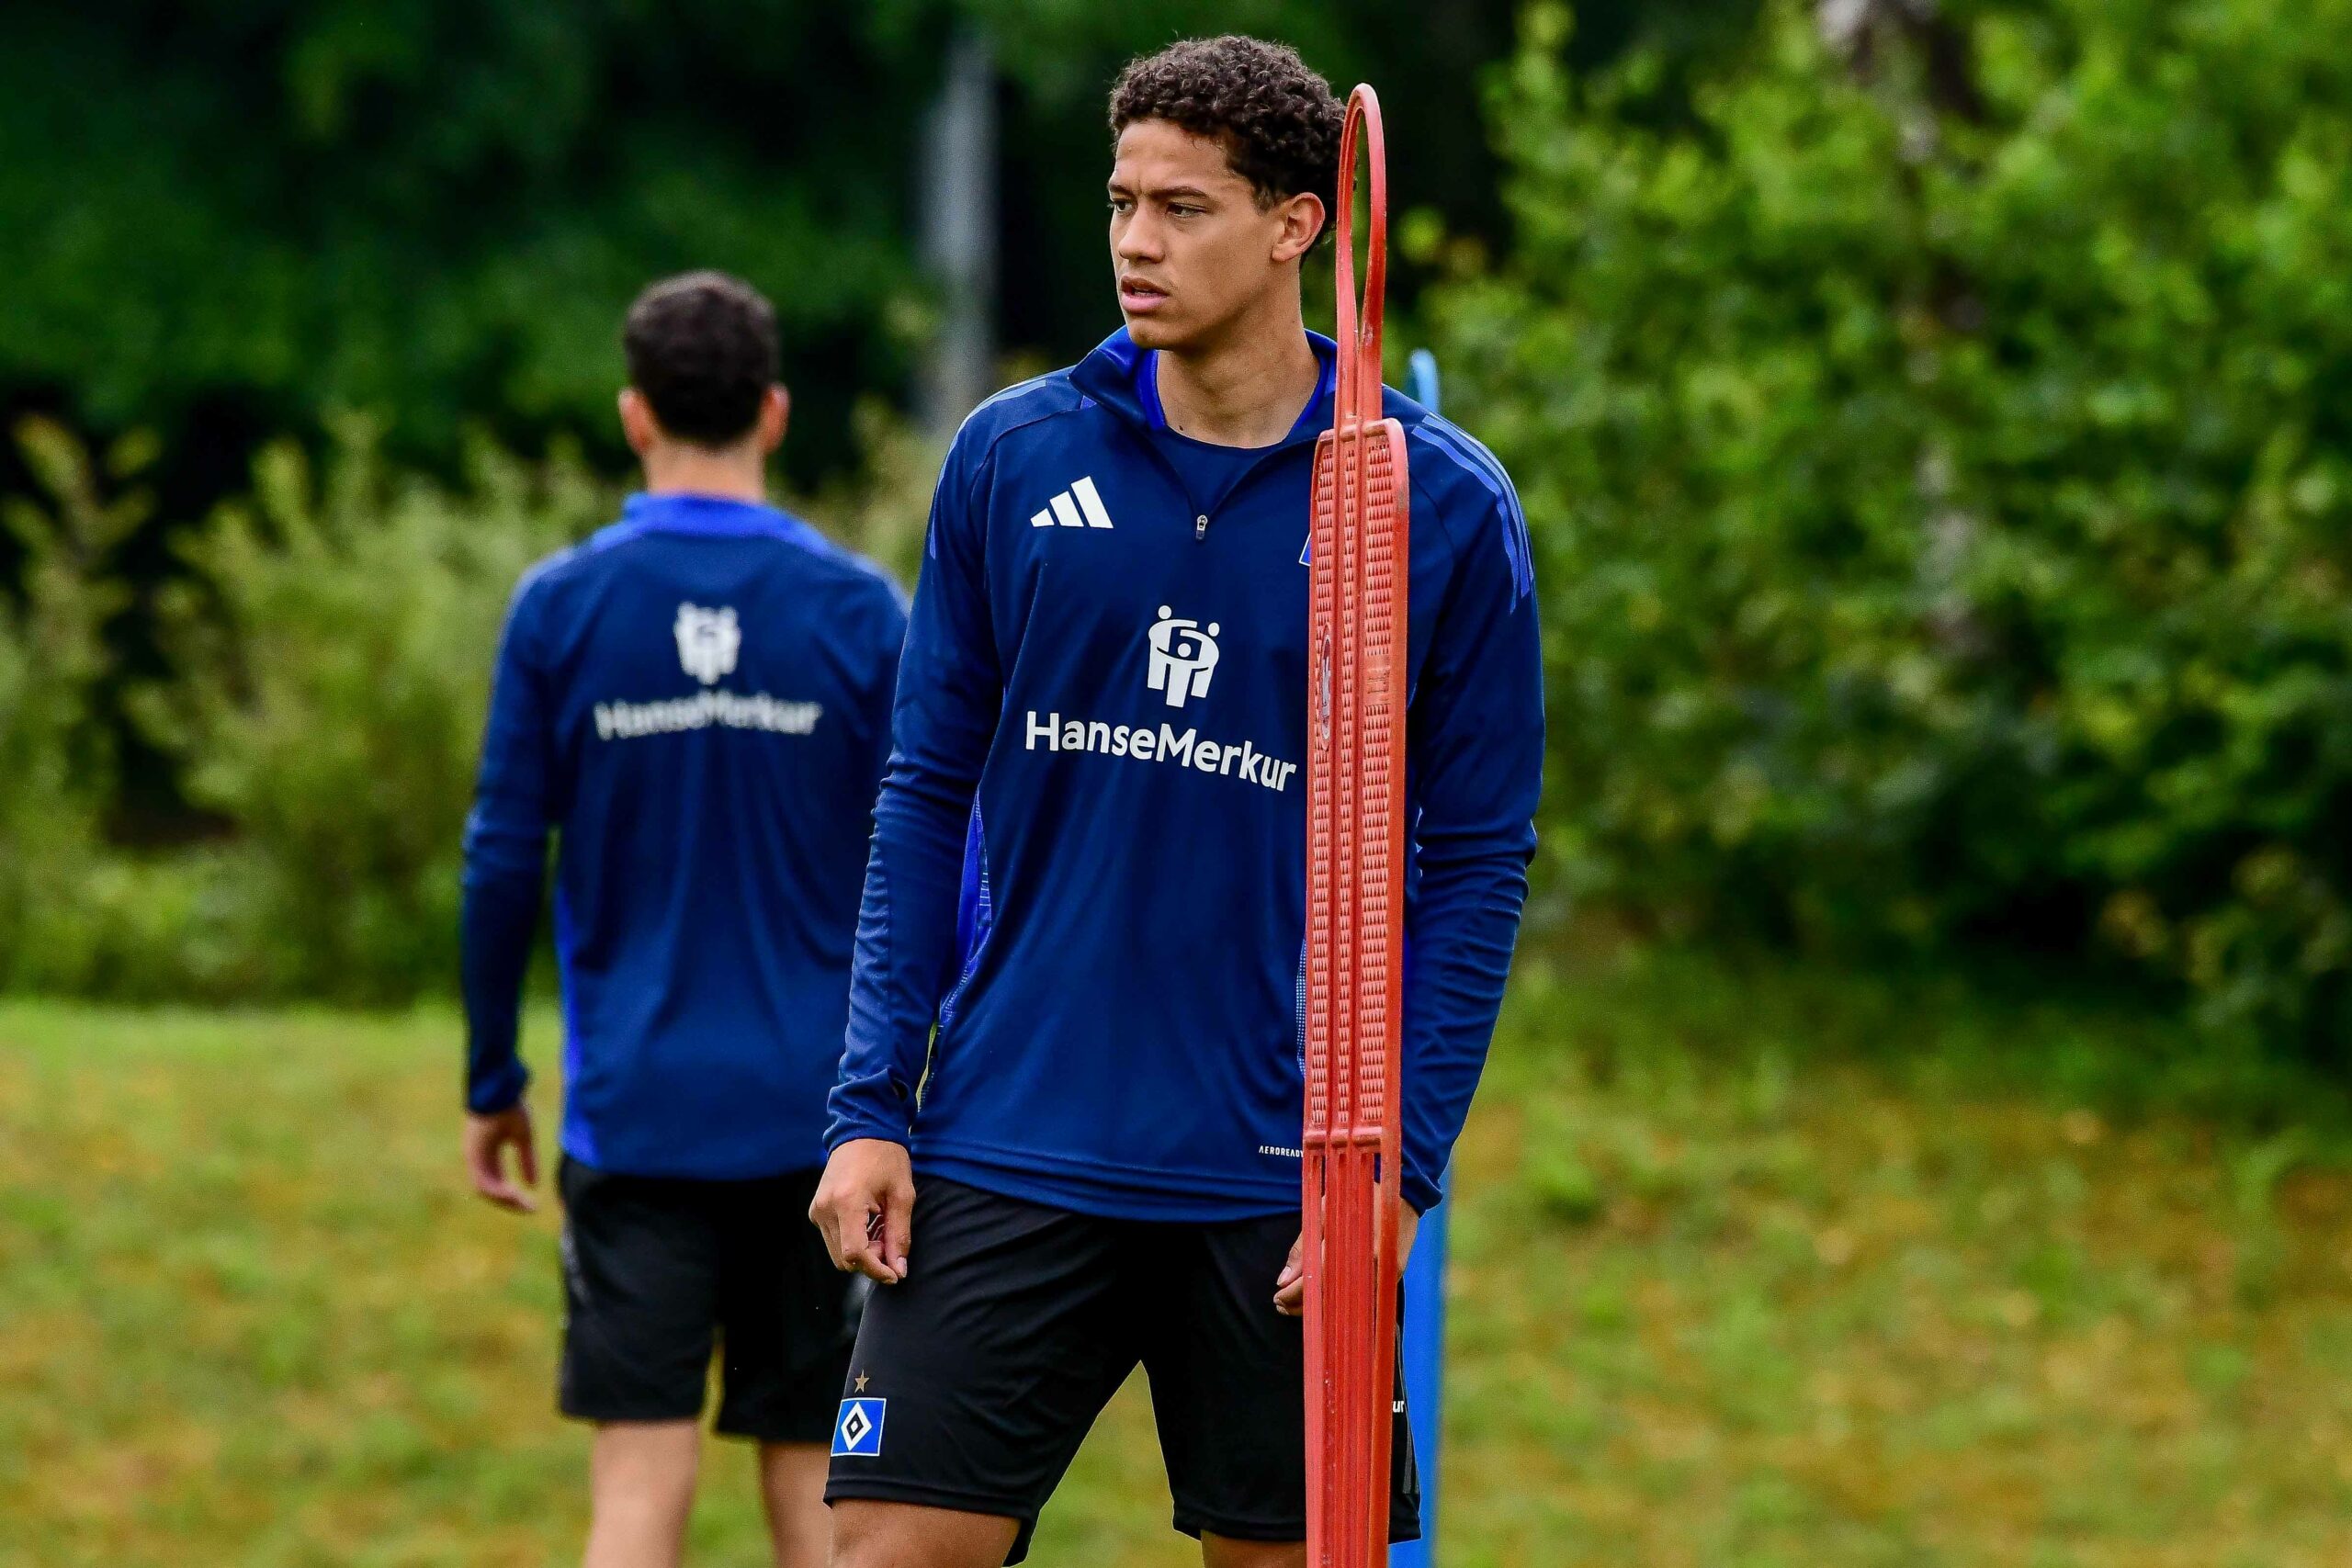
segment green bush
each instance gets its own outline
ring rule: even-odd
[[[252,499],[225,506],[185,548],[198,581],[166,594],[161,609],[176,675],[147,694],[141,713],[156,737],[183,757],[190,796],[230,825],[230,840],[198,862],[210,896],[192,905],[193,931],[213,948],[199,988],[228,994],[288,994],[384,1001],[449,985],[453,972],[461,838],[498,628],[517,578],[531,562],[611,517],[613,497],[568,460],[534,468],[481,448],[459,492],[387,471],[366,428],[348,424],[322,478],[293,443],[270,447],[257,464]]]
[[[943,449],[883,402],[869,399],[853,410],[852,425],[859,458],[854,472],[813,494],[785,497],[782,505],[818,525],[834,540],[878,563],[910,591],[918,576],[933,491],[940,471]]]
[[[0,519],[24,553],[21,602],[0,601],[0,986],[73,989],[90,983],[101,966],[102,919],[94,891],[103,857],[99,821],[115,784],[115,758],[94,708],[97,689],[113,670],[104,635],[108,621],[125,608],[129,594],[110,573],[115,549],[145,519],[150,501],[135,488],[109,498],[108,482],[132,480],[152,455],[148,442],[126,437],[96,464],[62,428],[47,420],[27,419],[15,431],[19,451],[49,498],[46,506],[21,496],[0,502]]]
[[[141,731],[176,761],[190,800],[220,830],[193,845],[134,854],[102,830],[117,780],[98,694],[121,679],[103,633],[130,599],[112,570],[117,547],[144,520],[151,499],[134,481],[153,455],[150,441],[119,443],[100,463],[59,425],[28,422],[18,439],[51,502],[8,502],[4,517],[27,551],[23,606],[0,606],[0,987],[146,999],[243,1000],[299,997],[388,1003],[454,987],[461,843],[500,624],[517,581],[530,565],[616,516],[618,498],[568,453],[530,464],[478,443],[462,484],[447,487],[389,468],[366,422],[345,421],[322,466],[288,440],[265,449],[247,496],[222,507],[182,543],[187,574],[153,605],[172,668],[132,690],[129,705]],[[859,412],[862,477],[795,505],[859,549],[907,573],[918,554],[936,453],[876,406]]]
[[[2090,953],[2194,992],[2209,1022],[2240,1036],[2321,1043],[2352,1030],[2352,4],[2345,0],[2063,0],[2046,5],[1811,7],[1783,0],[1677,113],[1645,57],[1581,81],[1559,65],[1566,13],[1539,6],[1496,106],[1518,242],[1506,267],[1442,288],[1430,305],[1464,417],[1514,466],[1539,536],[1554,737],[1545,843],[1560,888],[1664,931],[1739,931],[1836,946],[2012,944],[2073,963]],[[1858,36],[1825,41],[1831,12],[1865,19]]]

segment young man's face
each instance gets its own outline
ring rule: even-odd
[[[1296,196],[1261,209],[1249,182],[1234,171],[1220,142],[1194,135],[1167,120],[1131,123],[1119,136],[1110,182],[1110,238],[1120,305],[1132,339],[1143,348],[1177,349],[1205,345],[1276,289],[1295,289],[1297,259],[1310,247],[1322,223],[1322,203],[1313,196]]]

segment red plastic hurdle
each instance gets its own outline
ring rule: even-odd
[[[1384,138],[1376,94],[1358,85],[1347,104],[1337,202],[1338,360],[1333,426],[1317,442],[1311,525],[1306,1107],[1302,1148],[1309,1555],[1313,1568],[1377,1568],[1385,1563],[1398,1282],[1398,1205],[1408,491],[1403,427],[1382,414],[1381,347],[1386,216]],[[1368,221],[1362,304],[1356,294],[1354,200],[1360,148],[1368,165]]]

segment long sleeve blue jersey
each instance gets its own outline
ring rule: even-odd
[[[550,829],[559,837],[554,920],[565,1021],[563,1149],[593,1168],[639,1174],[736,1179],[820,1164],[826,1096],[840,1055],[861,878],[906,616],[899,592],[879,570],[775,509],[707,496],[633,496],[619,523],[535,569],[517,588],[502,640],[474,806],[466,831],[462,963],[469,1030],[468,1104],[480,1113],[512,1106],[528,1079],[516,1051],[518,998],[540,906]]]
[[[1325,382],[1286,441],[1228,464],[1186,461],[1159,410],[1155,364],[1121,332],[1077,366],[1000,393],[966,421],[936,491],[894,714],[894,742],[865,875],[847,1038],[827,1143],[874,1136],[910,1144],[918,1169],[1019,1197],[1110,1216],[1199,1222],[1295,1210],[1302,1116],[1308,495],[1316,434],[1329,422],[1329,340],[1315,338]],[[1524,518],[1501,466],[1463,432],[1391,389],[1385,406],[1408,429],[1411,525],[1403,1137],[1406,1200],[1428,1209],[1483,1067],[1523,903],[1543,750],[1540,645]]]

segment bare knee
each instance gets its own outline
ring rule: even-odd
[[[831,1561],[831,1517],[823,1500],[828,1461],[825,1447],[815,1443],[763,1444],[759,1450],[758,1464],[775,1568],[827,1568]]]
[[[885,1501],[849,1498],[832,1505],[833,1568],[1001,1568],[1016,1535],[1019,1524],[1011,1518]]]
[[[700,1432],[693,1421],[606,1424],[599,1427],[591,1451],[592,1506],[589,1539],[582,1559],[586,1568],[637,1568],[674,1563],[679,1560],[698,1465]]]
[[[832,1533],[831,1568],[882,1568],[892,1562],[893,1532],[888,1506],[857,1499],[844,1499],[831,1505]]]

